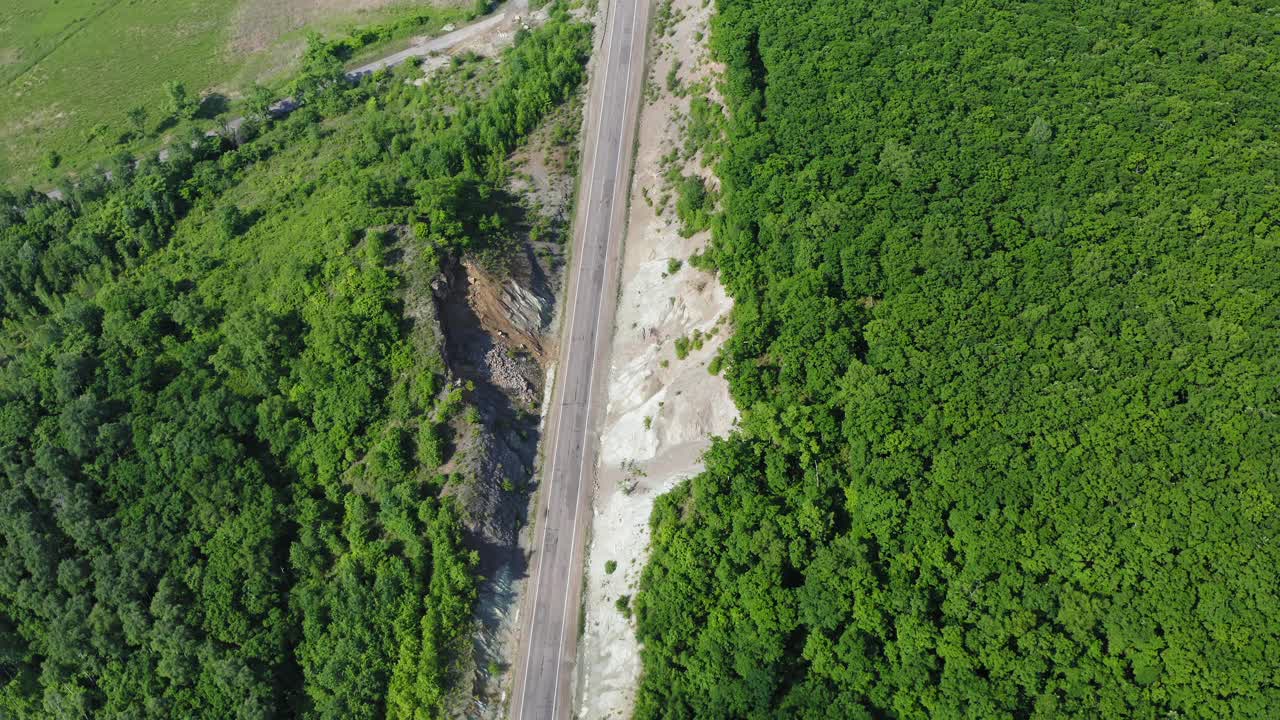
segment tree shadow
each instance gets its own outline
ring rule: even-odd
[[[479,237],[480,241],[465,253],[468,258],[490,272],[500,275],[509,275],[512,270],[512,259],[524,252],[525,241],[531,226],[529,210],[520,203],[518,198],[506,189],[496,189],[470,212],[469,229],[473,237]],[[497,216],[499,230],[495,232],[480,230],[481,218]]]
[[[213,120],[230,109],[230,101],[226,96],[219,93],[212,93],[203,97],[195,114],[196,118],[200,119]]]
[[[154,130],[154,134],[161,135],[175,127],[178,123],[178,119],[174,116],[171,115],[164,118],[158,122]]]

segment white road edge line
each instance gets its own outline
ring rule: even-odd
[[[533,650],[533,621],[536,617],[539,597],[543,582],[543,570],[547,532],[549,524],[548,518],[544,516],[542,536],[538,547],[537,580],[530,608],[530,629],[526,639],[525,666],[521,682],[520,708],[517,719],[523,720],[527,705],[528,679]],[[604,71],[601,86],[601,107],[593,156],[591,177],[594,181],[599,162],[599,143],[605,121],[606,107],[605,98],[610,67],[609,56],[613,50],[608,33],[608,20],[606,16],[605,31],[602,42],[605,46]],[[556,446],[551,448],[551,461],[548,468],[548,488],[543,496],[545,513],[549,517],[555,480],[556,450],[561,439],[564,413],[562,408],[557,419],[556,430],[553,440]],[[567,319],[569,338],[565,361],[562,365],[566,372],[564,382],[568,382],[568,374],[573,347],[572,336],[573,329],[572,314]],[[591,189],[587,188],[585,199],[587,203],[582,230],[585,239],[592,209]],[[582,287],[580,276],[574,294],[574,302],[569,311],[575,313]],[[576,276],[581,270],[585,253],[579,248]],[[563,390],[560,399],[563,406]]]
[[[620,190],[625,194],[629,193],[629,182],[624,189],[618,181],[621,174],[624,147],[630,147],[623,142],[629,119],[627,111],[632,79],[635,73],[632,64],[636,43],[633,36],[628,52],[622,111],[622,122],[617,153],[615,158],[614,191],[610,204],[610,219],[616,211],[614,203]],[[580,503],[578,497],[585,472],[592,403],[595,382],[593,362],[589,377],[583,441],[580,448],[579,474],[578,478],[579,488],[574,499],[574,520],[569,553],[572,560],[578,526],[577,517]],[[562,659],[569,612],[569,591],[575,574],[572,570],[567,574],[564,594],[566,599],[562,621],[561,635],[555,664],[557,677],[553,692],[552,714],[556,713],[559,687],[559,667]],[[600,295],[597,299],[597,309],[605,300],[608,281],[608,261],[612,232],[605,235],[605,248]],[[591,349],[593,357],[600,339],[599,333],[602,314],[598,309]],[[633,34],[640,0],[633,0]]]

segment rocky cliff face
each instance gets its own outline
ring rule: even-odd
[[[445,471],[454,474],[444,493],[455,498],[463,510],[471,546],[479,552],[481,584],[477,603],[473,693],[455,715],[487,720],[501,716],[514,640],[514,620],[527,567],[526,548],[540,437],[540,423],[548,373],[556,357],[556,303],[565,266],[577,160],[575,137],[581,126],[581,104],[577,99],[556,112],[511,159],[512,180],[495,211],[507,225],[494,244],[474,257],[451,260],[432,282],[432,313],[437,316],[447,374],[455,387],[463,388],[469,411],[450,423],[455,451]]]
[[[467,284],[467,299],[484,330],[511,348],[517,348],[533,355],[540,364],[546,361],[545,334],[551,319],[551,302],[526,286],[529,282],[514,275],[501,279],[472,263],[463,261],[462,268]]]
[[[552,300],[549,292],[536,292],[527,279],[532,276],[515,272],[501,278],[468,261],[452,263],[433,283],[433,312],[438,318],[450,382],[464,390],[469,411],[451,423],[455,452],[442,471],[452,477],[444,492],[459,501],[471,546],[479,553],[482,582],[478,599],[474,662],[476,683],[465,714],[476,717],[494,717],[497,677],[490,677],[488,668],[506,658],[512,617],[517,605],[520,580],[527,574],[526,557],[519,541],[528,516],[538,450],[540,414],[552,318]]]
[[[545,335],[550,326],[551,302],[520,282],[517,272],[501,279],[466,260],[451,264],[435,283],[438,311],[443,329],[446,362],[453,379],[467,389],[468,403],[477,411],[468,418],[462,418],[455,430],[457,451],[447,470],[461,477],[446,492],[458,498],[467,512],[467,521],[482,555],[482,563],[501,562],[502,548],[513,549],[526,504],[537,452],[539,406],[542,394],[547,342]]]

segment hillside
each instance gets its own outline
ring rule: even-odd
[[[733,334],[723,353],[731,388],[743,416],[738,433],[712,446],[704,473],[659,500],[652,519],[653,550],[636,604],[644,668],[636,717],[925,718],[1267,718],[1280,706],[1280,526],[1278,260],[1280,205],[1275,109],[1280,106],[1280,20],[1266,3],[1004,3],[720,0],[711,43],[729,71],[724,90],[729,120],[717,168],[724,192],[710,257],[735,304]]]
[[[425,84],[414,85],[409,65],[349,85],[341,76],[341,60],[318,46],[294,84],[304,105],[286,119],[252,118],[239,144],[198,133],[173,145],[166,159],[121,164],[111,179],[86,179],[64,203],[37,193],[0,192],[0,518],[0,714],[7,717],[414,718],[443,716],[468,694],[478,554],[468,540],[458,488],[475,480],[460,470],[458,441],[478,415],[471,390],[449,367],[432,287],[459,258],[498,266],[512,239],[508,156],[582,82],[591,29],[557,8],[546,24],[522,36],[500,59],[460,56]]]

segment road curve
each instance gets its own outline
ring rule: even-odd
[[[575,220],[574,257],[566,295],[567,311],[553,397],[546,427],[544,466],[534,524],[533,570],[526,588],[519,619],[519,642],[510,712],[511,720],[557,720],[571,717],[574,703],[572,684],[577,645],[585,534],[598,447],[598,418],[605,395],[603,391],[615,304],[619,253],[625,218],[634,137],[644,79],[645,42],[650,0],[612,0],[606,7],[607,16],[587,105],[583,171]]]

